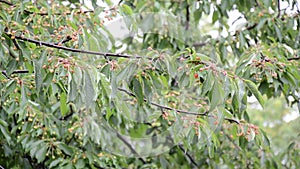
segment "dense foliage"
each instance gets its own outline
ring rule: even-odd
[[[299,5],[296,0],[289,1],[261,0],[252,1],[244,0],[190,0],[184,1],[174,0],[166,1],[144,0],[112,2],[108,0],[96,2],[71,0],[65,1],[54,0],[46,1],[36,1],[0,0],[0,70],[0,168],[220,168],[300,168],[299,130],[295,129],[294,137],[285,143],[287,148],[276,152],[271,146],[266,132],[253,123],[248,106],[249,98],[256,98],[258,106],[265,107],[265,101],[275,97],[284,97],[287,106],[297,106],[300,111],[300,17]],[[263,111],[255,116],[264,117],[273,116]],[[233,23],[228,20],[235,14],[239,15]],[[280,128],[279,132],[285,132],[284,128]]]

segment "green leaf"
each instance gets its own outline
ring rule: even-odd
[[[49,168],[51,168],[55,167],[62,161],[64,160],[62,158],[58,158],[56,159],[50,163]]]
[[[262,18],[264,19],[260,19],[260,21],[256,27],[257,30],[260,30],[264,25],[267,20],[267,18]]]
[[[127,5],[125,4],[124,3],[121,7],[121,11],[126,15],[132,15],[133,13],[132,9]]]
[[[11,74],[17,67],[18,66],[16,61],[14,60],[16,59],[13,59],[9,61],[9,62],[6,66],[6,72],[8,75],[12,75]]]
[[[84,74],[84,85],[85,99],[85,103],[87,107],[88,108],[89,108],[93,105],[94,101],[94,99],[96,92],[94,88],[95,88],[90,74],[88,71],[85,71]]]
[[[133,90],[136,96],[137,100],[140,106],[141,105],[142,105],[144,101],[144,97],[142,87],[139,81],[135,78],[134,77],[132,82],[133,88]]]
[[[282,42],[283,37],[281,32],[277,25],[275,23],[274,25],[275,29],[278,39],[279,37],[279,42]]]
[[[183,73],[178,82],[179,86],[179,87],[183,88],[188,86],[190,82],[190,76],[185,73]]]
[[[206,77],[206,79],[203,84],[202,89],[202,93],[201,93],[203,97],[213,86],[214,82],[214,78],[211,71],[208,71],[208,73]]]
[[[113,5],[112,1],[110,0],[104,0],[107,4],[108,5],[110,6]]]
[[[208,148],[209,157],[212,158],[214,157],[214,147],[211,145],[209,145]]]
[[[102,87],[102,89],[104,89],[107,96],[110,97],[111,97],[112,91],[112,89],[109,81],[107,77],[102,73],[100,73],[100,80]]]
[[[85,167],[85,163],[83,159],[78,159],[75,165],[76,169],[86,168]]]
[[[5,127],[9,126],[7,125],[9,124],[5,121],[1,119],[0,120],[0,125],[4,126]]]
[[[22,57],[27,58],[25,59],[30,59],[31,53],[31,52],[24,42],[20,41],[19,40],[18,44],[22,52]]]
[[[94,51],[101,51],[100,43],[98,39],[93,35],[90,35],[88,39],[88,49]]]
[[[60,107],[61,115],[64,116],[65,116],[68,110],[67,103],[67,96],[65,92],[62,92],[60,95]]]
[[[240,111],[239,106],[240,108],[239,103],[238,95],[236,92],[233,96],[232,100],[232,104],[234,112],[239,113],[239,109]]]
[[[245,148],[247,144],[247,141],[245,137],[239,137],[239,145],[242,149],[246,149]]]
[[[73,73],[72,78],[69,82],[68,91],[68,101],[71,102],[75,100],[77,95],[78,95],[78,90],[74,77],[75,76]]]
[[[212,89],[210,96],[210,107],[209,111],[210,111],[214,110],[215,106],[216,108],[224,98],[224,91],[223,91],[221,86],[219,82],[215,82]]]
[[[247,86],[251,92],[257,99],[262,107],[264,108],[264,102],[263,98],[261,94],[258,90],[257,86],[251,81],[249,80],[245,80],[245,82]]]
[[[238,47],[243,48],[244,48],[246,43],[245,36],[244,38],[243,32],[240,32],[239,34],[240,46]]]
[[[0,23],[0,36],[1,36],[3,31],[5,27],[2,22],[1,20]],[[1,14],[0,16],[1,18]]]
[[[45,146],[42,146],[36,153],[35,157],[37,158],[38,162],[39,163],[45,160],[46,154],[48,148],[45,144]]]
[[[124,79],[128,82],[130,81],[137,68],[137,65],[134,63],[129,63],[117,76],[117,83],[122,80]]]
[[[150,101],[152,97],[153,93],[153,92],[149,83],[147,79],[143,77],[142,79],[143,79],[144,94],[148,102],[149,101]]]
[[[218,16],[219,13],[216,9],[213,13],[212,19],[212,23],[215,23],[219,18],[219,14]]]
[[[73,153],[73,149],[69,146],[62,142],[57,145],[60,150],[61,150],[66,154],[71,156]]]
[[[200,10],[196,10],[194,13],[194,18],[196,23],[199,21],[202,15],[202,11]]]
[[[68,165],[60,166],[60,169],[73,169],[73,167],[72,162],[68,161],[67,164]]]
[[[6,142],[10,144],[11,138],[7,129],[8,128],[3,127],[5,126],[0,125],[0,130],[1,132],[4,136],[6,140]]]
[[[266,132],[261,129],[260,130],[261,134],[262,132],[263,140],[264,144],[268,147],[270,146],[270,142],[268,137],[267,136]]]

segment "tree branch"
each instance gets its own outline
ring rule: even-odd
[[[277,18],[281,17],[280,16],[280,0],[277,0],[277,7],[278,13]]]
[[[4,0],[0,0],[0,3],[3,3],[11,6],[15,6],[13,4],[9,2]]]
[[[108,53],[100,52],[85,50],[78,49],[72,48],[67,47],[59,45],[54,43],[50,43],[42,41],[40,41],[32,39],[19,36],[15,36],[16,39],[32,43],[37,44],[35,45],[45,46],[58,49],[69,51],[76,53],[81,53],[90,54],[99,55],[107,57],[113,57],[130,58],[136,58],[134,59],[142,58],[142,56],[136,56],[124,54]],[[7,35],[9,36],[8,33]]]
[[[49,13],[35,12],[30,11],[25,9],[24,12],[28,13],[29,14],[34,14],[43,16],[48,15],[49,15]],[[4,0],[0,0],[0,3],[3,3],[8,5],[12,7],[16,7],[16,5],[15,5],[10,2]],[[68,15],[72,13],[70,12],[66,12],[68,13],[54,13],[51,15],[61,15],[66,14]],[[89,10],[87,11],[83,11],[83,13],[87,13],[94,12],[93,10]],[[116,8],[111,8],[113,9],[109,9],[109,10],[113,10]]]
[[[12,74],[16,74],[29,73],[29,71],[27,70],[16,70],[11,73]],[[4,73],[6,76],[6,70],[3,70],[1,71],[3,75]]]
[[[299,56],[295,56],[297,57],[287,58],[288,61],[295,60],[300,60],[300,57]]]

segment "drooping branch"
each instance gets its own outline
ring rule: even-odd
[[[124,54],[109,53],[93,51],[78,49],[62,46],[58,44],[45,42],[43,41],[36,40],[29,38],[19,36],[15,36],[15,40],[16,39],[28,42],[33,43],[40,46],[44,46],[54,48],[68,51],[76,53],[82,53],[89,54],[100,55],[106,57],[114,57],[129,58],[133,58],[138,59],[143,57],[141,56],[136,56]],[[8,33],[7,35],[9,36]]]
[[[154,102],[150,102],[151,105],[164,109],[168,110],[172,110],[176,112],[184,114],[193,115],[205,116],[212,117],[212,116],[208,114],[209,112],[207,111],[203,113],[190,112],[190,111],[183,110],[177,109],[162,105],[159,104]],[[127,90],[122,88],[118,88],[118,90],[123,92],[129,95],[129,96],[136,97],[135,94]],[[226,116],[224,119],[231,123],[241,124],[240,123],[238,120],[230,118],[226,118]],[[145,102],[148,100],[144,99]]]

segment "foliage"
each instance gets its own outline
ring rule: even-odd
[[[150,0],[128,1],[124,0],[117,4],[107,0],[100,3],[93,1],[91,5],[75,0],[30,1],[0,0],[0,33],[1,37],[0,52],[1,65],[0,86],[0,167],[9,168],[196,168],[280,168],[284,166],[288,168],[299,168],[299,142],[294,141],[280,154],[273,153],[266,131],[253,124],[247,108],[249,96],[254,96],[263,108],[266,101],[274,97],[284,97],[289,106],[297,105],[300,111],[299,87],[300,83],[299,43],[300,17],[297,1],[245,0],[212,1],[158,1]],[[130,36],[119,38],[109,25],[114,24],[122,17]],[[230,32],[229,13],[233,11],[239,12],[245,24],[237,26],[236,31]],[[281,8],[281,3],[286,3],[295,10],[290,13]],[[216,30],[220,36],[215,38],[204,30]],[[211,21],[202,26],[203,19]]]

